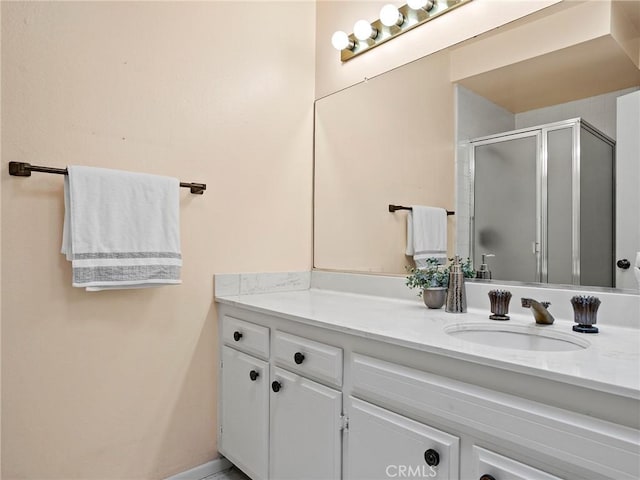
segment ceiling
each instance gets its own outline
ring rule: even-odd
[[[460,80],[460,84],[512,112],[517,113],[588,97],[635,86],[640,86],[640,71],[610,34],[601,37],[492,70]]]

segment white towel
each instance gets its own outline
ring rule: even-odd
[[[431,257],[435,258],[442,264],[446,263],[447,257],[447,214],[445,209],[433,207],[419,206],[412,206],[412,211],[410,211],[407,217],[407,242],[406,255],[413,257],[417,269],[425,268],[427,265],[426,260]]]
[[[179,181],[174,178],[92,167],[68,166],[68,175],[65,179],[65,214],[62,247],[62,251],[72,263],[73,277],[72,283],[74,287],[83,287],[90,291],[109,289],[141,288],[181,283],[180,272],[182,261],[180,250],[179,219]]]

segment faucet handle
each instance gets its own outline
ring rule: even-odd
[[[544,301],[546,302],[538,302],[546,308],[548,308],[551,304],[552,303],[548,302]]]

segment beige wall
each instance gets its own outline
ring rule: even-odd
[[[449,52],[442,52],[422,59],[364,83],[317,101],[316,106],[316,128],[314,262],[315,268],[374,272],[403,273],[410,261],[404,254],[406,243],[406,212],[389,213],[388,204],[413,205],[430,205],[454,210],[454,90],[449,78]],[[448,218],[448,253],[454,252],[455,216]]]
[[[373,50],[344,63],[339,62],[339,53],[331,46],[330,38],[334,31],[339,29],[351,34],[355,22],[360,19],[372,21],[378,19],[380,9],[388,0],[364,1],[317,0],[316,69],[316,98],[322,97],[410,62],[558,3],[563,0],[475,0],[434,20],[425,25],[408,32]],[[576,0],[564,0],[570,2]]]
[[[216,272],[305,270],[311,266],[311,191],[315,5],[310,2],[123,2],[2,3],[2,478],[120,479],[165,477],[216,457],[216,326],[211,277]],[[70,266],[59,252],[63,211],[61,177],[36,173],[29,179],[8,177],[6,164],[10,159],[51,166],[92,165],[176,176],[185,181],[207,182],[208,190],[203,197],[181,192],[181,219],[184,265],[181,286],[134,291],[89,293],[71,288]]]

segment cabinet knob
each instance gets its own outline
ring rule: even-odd
[[[299,365],[302,364],[305,358],[305,356],[304,354],[300,352],[296,352],[294,355],[294,359],[295,363]]]
[[[255,370],[251,370],[249,373],[249,378],[250,376],[251,381],[255,381],[259,376],[259,372]]]
[[[240,340],[243,336],[242,332],[236,331],[233,333],[233,337],[236,342]]]
[[[631,265],[630,261],[629,260],[625,258],[626,259],[622,259],[618,260],[616,264],[618,268],[625,270],[629,269]]]
[[[436,466],[439,464],[440,458],[439,460],[439,455],[437,451],[433,449],[429,449],[424,452],[424,458],[428,466]]]
[[[485,474],[481,476],[479,480],[495,480],[495,479],[492,475],[486,474]]]
[[[273,381],[271,386],[274,393],[275,391],[275,393],[279,392],[282,386],[280,382],[276,381]]]

